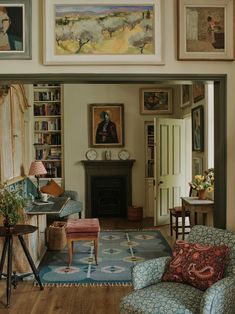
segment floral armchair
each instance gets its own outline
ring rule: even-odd
[[[161,278],[164,272],[166,264],[171,257],[162,257],[150,260],[137,264],[133,269],[133,285],[134,291],[130,293],[121,300],[120,307],[120,314],[127,314],[133,313],[138,314],[191,314],[235,314],[235,234],[225,230],[204,226],[197,225],[193,227],[187,239],[188,242],[194,243],[218,245],[225,244],[230,248],[230,252],[228,261],[226,265],[225,276],[223,279],[218,281],[206,290],[202,291],[192,286],[186,284],[174,282],[161,282]]]

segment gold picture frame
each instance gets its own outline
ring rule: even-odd
[[[124,147],[124,104],[104,104],[89,104],[89,147]]]

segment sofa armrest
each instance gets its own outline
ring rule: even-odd
[[[77,191],[69,190],[65,190],[65,192],[60,196],[69,197],[70,197],[70,199],[77,201],[79,201],[79,196]]]
[[[162,276],[165,270],[165,267],[167,263],[170,259],[172,257],[168,256],[164,256],[166,257],[161,257],[154,259],[148,260],[140,263],[134,266],[132,270],[132,274],[133,286],[134,290],[142,289],[143,288],[150,285],[160,282]]]
[[[200,312],[202,314],[210,313],[217,314],[223,313],[230,314],[234,314],[235,308],[235,297],[234,299],[235,292],[235,276],[228,276],[230,277],[226,277],[212,285],[211,287],[206,290],[203,296],[201,301]]]

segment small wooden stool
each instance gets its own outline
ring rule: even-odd
[[[90,219],[72,219],[68,220],[65,230],[66,230],[67,243],[68,249],[68,262],[69,266],[70,266],[72,262],[73,248],[73,242],[76,241],[89,241],[89,240],[94,242],[94,246],[95,256],[96,265],[98,265],[97,259],[98,251],[98,240],[100,228],[99,221],[97,218],[92,218]]]

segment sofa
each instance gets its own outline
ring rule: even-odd
[[[120,313],[123,314],[211,314],[235,314],[235,234],[224,230],[205,226],[195,225],[189,233],[187,240],[190,243],[194,243],[214,245],[218,246],[224,244],[229,247],[229,253],[228,260],[225,267],[225,274],[224,278],[216,282],[204,291],[198,289],[191,285],[183,283],[161,281],[167,265],[172,257],[162,257],[146,261],[138,264],[134,267],[132,272],[133,286],[133,291],[121,299],[120,306]]]

